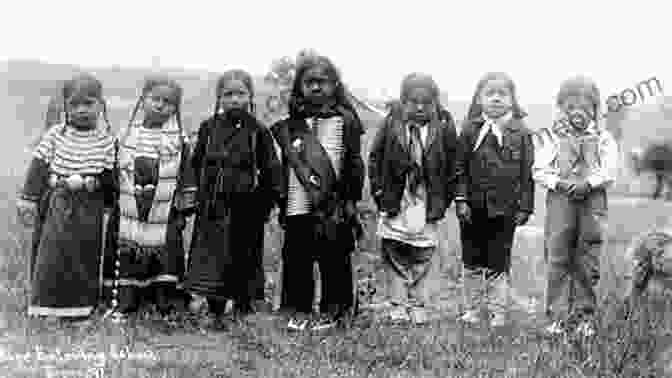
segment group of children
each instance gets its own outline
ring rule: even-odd
[[[241,70],[228,71],[217,80],[213,114],[201,123],[193,149],[181,124],[182,87],[172,79],[158,77],[146,80],[128,126],[116,137],[97,120],[107,120],[101,83],[90,75],[78,76],[64,84],[63,92],[65,121],[49,128],[37,145],[18,204],[20,218],[35,228],[31,262],[32,294],[28,314],[74,318],[90,316],[102,294],[121,313],[135,312],[142,303],[153,303],[162,313],[178,310],[185,301],[206,302],[213,315],[223,316],[227,301],[234,301],[234,314],[244,316],[258,311],[259,302],[264,300],[263,231],[273,207],[279,206],[279,221],[284,230],[281,312],[288,314],[287,326],[294,330],[330,328],[352,315],[357,301],[350,258],[361,231],[355,206],[361,199],[366,168],[360,149],[364,128],[333,63],[326,56],[310,55],[299,62],[290,98],[288,117],[267,128],[255,118],[253,77]],[[390,319],[422,321],[425,309],[430,306],[439,236],[438,224],[454,202],[460,224],[465,308],[460,320],[471,323],[480,322],[486,312],[493,327],[507,322],[512,244],[516,227],[525,224],[534,210],[534,181],[548,188],[545,256],[549,265],[546,295],[550,332],[564,332],[576,319],[577,330],[588,333],[594,306],[606,207],[606,193],[615,156],[615,142],[599,121],[600,92],[592,81],[580,76],[564,82],[556,99],[560,116],[552,125],[534,133],[526,126],[513,81],[504,73],[488,73],[478,82],[468,114],[459,134],[451,114],[440,106],[440,90],[430,75],[415,73],[403,78],[398,104],[382,122],[372,142],[367,167],[372,197],[379,211],[378,234],[388,277],[386,284]],[[319,316],[313,315],[313,262],[319,263],[322,288]],[[186,244],[183,236],[188,217],[196,216],[192,240]],[[190,245],[186,262],[184,244]]]

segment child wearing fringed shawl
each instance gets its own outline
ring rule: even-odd
[[[600,275],[599,260],[604,244],[607,209],[607,189],[614,181],[614,169],[618,161],[618,148],[615,140],[600,121],[600,96],[598,88],[591,79],[578,75],[563,82],[556,98],[556,106],[560,108],[559,118],[552,126],[539,130],[534,175],[535,180],[548,190],[546,200],[546,235],[545,256],[548,264],[545,300],[546,312],[551,323],[545,330],[552,334],[562,333],[571,328],[587,337],[595,332],[592,316],[595,311],[596,299],[595,287]]]
[[[355,204],[361,199],[364,175],[361,147],[362,124],[354,108],[347,98],[345,89],[337,69],[329,59],[315,54],[304,58],[299,62],[290,97],[289,117],[272,125],[272,132],[280,148],[285,176],[285,195],[280,207],[280,221],[286,231],[282,255],[283,262],[281,310],[290,313],[288,329],[300,331],[309,328],[316,331],[333,327],[351,313],[355,305],[351,254],[354,250],[358,227]],[[320,316],[312,318],[314,291],[313,263],[318,261],[322,287],[321,293]]]
[[[382,239],[382,253],[388,272],[388,298],[392,308],[389,314],[392,320],[422,322],[426,320],[425,311],[431,296],[429,284],[435,271],[432,264],[438,245],[438,222],[444,217],[454,198],[456,178],[455,168],[458,146],[456,129],[451,115],[439,106],[439,88],[430,76],[417,73],[406,76],[402,82],[399,107],[385,119],[371,145],[368,168],[372,195],[380,212],[378,234]]]
[[[32,290],[28,311],[29,315],[65,318],[80,318],[89,316],[97,304],[99,292],[99,269],[102,250],[104,213],[109,214],[114,204],[116,185],[113,173],[114,157],[114,139],[107,123],[107,130],[101,128],[98,121],[101,115],[107,121],[102,85],[97,79],[89,75],[80,75],[66,82],[62,90],[65,121],[49,127],[35,148],[18,204],[19,214],[24,223],[35,227],[30,261]]]
[[[221,320],[228,300],[234,300],[234,315],[241,319],[259,310],[258,306],[265,298],[265,278],[263,263],[264,226],[272,209],[276,204],[282,191],[282,172],[270,131],[254,117],[254,89],[252,76],[243,70],[226,71],[217,81],[214,115],[201,123],[191,164],[198,181],[198,208],[190,252],[187,279],[185,286],[197,301],[202,297],[206,298],[212,314]]]
[[[526,114],[520,109],[513,81],[505,73],[488,73],[478,82],[475,93],[460,135],[460,157],[457,167],[458,183],[456,197],[456,212],[460,222],[462,250],[465,311],[460,320],[470,323],[478,323],[481,319],[482,310],[488,310],[490,326],[503,326],[507,321],[510,297],[510,280],[511,252],[515,228],[525,224],[534,210],[534,183],[532,177],[532,168],[534,157],[532,134],[523,121]]]
[[[183,232],[187,218],[193,211],[196,188],[192,172],[187,163],[189,158],[188,138],[181,124],[182,87],[173,80],[161,76],[146,79],[127,128],[120,131],[119,146],[119,169],[120,193],[118,201],[118,223],[116,227],[116,244],[106,258],[105,285],[112,293],[112,305],[121,313],[135,312],[144,303],[157,305],[159,311],[164,314],[184,307],[184,297],[177,286],[183,278],[185,267],[185,254],[183,246]],[[138,110],[142,110],[142,118],[136,119]]]

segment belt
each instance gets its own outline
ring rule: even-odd
[[[65,188],[71,191],[84,191],[93,192],[99,189],[101,186],[100,180],[94,176],[84,176],[77,174],[67,176],[55,174],[51,174],[49,177],[49,186],[52,188]]]

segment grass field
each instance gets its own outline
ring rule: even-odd
[[[227,330],[213,330],[200,319],[184,315],[161,319],[151,316],[141,317],[120,325],[98,320],[76,327],[28,322],[22,315],[29,286],[26,279],[29,233],[17,224],[14,217],[14,202],[29,157],[25,147],[34,135],[34,130],[16,129],[0,142],[2,162],[0,196],[0,238],[0,376],[17,377],[516,377],[663,377],[665,364],[672,358],[668,348],[672,339],[672,312],[668,304],[652,304],[637,308],[629,319],[619,316],[615,297],[622,293],[623,251],[632,237],[656,225],[667,222],[672,205],[613,194],[610,201],[609,242],[604,253],[600,325],[597,338],[587,340],[571,337],[550,339],[538,334],[542,319],[539,312],[543,283],[543,240],[537,232],[543,225],[543,193],[538,192],[536,213],[530,226],[518,233],[514,250],[513,280],[516,296],[511,325],[497,330],[486,327],[466,327],[455,321],[459,308],[459,249],[457,225],[452,212],[442,224],[441,252],[437,262],[436,299],[437,310],[429,324],[421,326],[398,326],[379,320],[372,311],[366,311],[347,329],[319,335],[287,333],[282,327],[282,318],[273,314],[260,314],[245,323],[231,323]],[[382,278],[374,233],[376,220],[368,199],[361,204],[367,235],[355,257],[361,279],[371,274],[379,290],[374,300],[379,300]],[[268,226],[265,265],[270,276],[277,278],[282,231],[274,221]],[[20,99],[9,100],[9,105],[24,106]]]

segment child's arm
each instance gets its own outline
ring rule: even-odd
[[[284,192],[283,187],[284,178],[282,166],[276,150],[275,142],[269,130],[262,126],[258,133],[258,140],[255,153],[257,158],[260,175],[259,183],[260,187],[260,192],[263,194],[265,203],[264,213],[267,217],[273,208],[279,201]]]
[[[31,225],[33,219],[36,215],[38,204],[48,189],[49,171],[49,167],[54,153],[53,134],[61,129],[52,126],[44,135],[38,143],[33,153],[33,157],[28,168],[24,184],[17,201],[17,208],[20,219],[25,225]]]
[[[447,162],[446,169],[444,173],[444,179],[447,186],[446,191],[446,197],[445,199],[447,207],[450,207],[455,197],[455,193],[457,180],[456,170],[457,160],[459,156],[458,153],[458,143],[459,143],[455,124],[452,117],[447,117],[446,123],[444,126],[444,146],[446,153]]]
[[[383,120],[379,125],[375,135],[372,141],[369,149],[368,166],[368,174],[370,186],[370,193],[380,212],[381,208],[380,198],[383,192],[382,162],[384,161],[384,151],[387,137],[386,120]]]
[[[359,118],[355,115],[351,115],[346,124],[350,131],[344,134],[351,136],[345,141],[346,145],[344,167],[344,175],[346,191],[344,200],[346,201],[346,208],[348,212],[354,211],[354,205],[361,200],[364,180],[364,165],[361,153],[361,136],[365,133]]]
[[[538,143],[535,147],[534,154],[534,161],[532,167],[532,179],[549,190],[556,190],[560,177],[557,168],[553,165],[556,157],[556,149],[551,130],[546,128],[541,130],[536,134]]]
[[[534,201],[535,187],[534,180],[532,176],[532,171],[535,159],[534,152],[534,147],[532,139],[532,134],[528,131],[523,137],[523,156],[521,178],[521,195],[519,207],[519,210],[530,214],[534,212]]]
[[[182,154],[181,158],[184,163],[180,164],[179,181],[179,191],[176,195],[177,209],[183,216],[188,217],[194,213],[196,204],[197,178],[194,172],[191,162],[192,153],[190,145],[186,141],[186,134],[183,137],[185,141],[183,144]]]
[[[462,130],[458,139],[458,147],[455,168],[455,172],[457,179],[455,201],[460,202],[466,202],[468,199],[468,193],[467,193],[470,175],[469,168],[469,157],[471,154],[471,143],[473,131],[473,127],[470,123],[467,122],[462,126]]]
[[[209,122],[206,120],[201,123],[198,131],[197,140],[193,151],[190,158],[190,164],[189,164],[196,181],[196,185],[200,185],[201,170],[206,151],[206,147],[208,135],[208,128]]]
[[[618,145],[609,131],[604,130],[601,135],[599,149],[599,165],[591,174],[587,179],[591,189],[605,189],[611,185],[615,180],[615,173],[619,163]]]
[[[471,152],[473,133],[473,127],[469,122],[465,122],[462,128],[458,141],[458,147],[455,168],[455,173],[457,178],[457,182],[455,198],[456,204],[456,214],[460,222],[470,223],[471,219],[471,210],[467,203],[468,199],[468,189],[470,178],[469,163]]]

